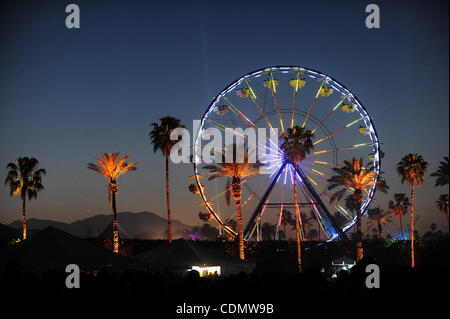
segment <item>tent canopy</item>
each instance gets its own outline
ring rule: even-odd
[[[23,241],[0,252],[0,265],[13,261],[29,266],[37,270],[44,270],[51,269],[64,270],[68,264],[77,264],[81,270],[95,270],[106,269],[118,272],[124,271],[128,269],[146,270],[146,266],[142,262],[116,254],[112,252],[96,246],[62,231],[54,227],[50,226]]]
[[[5,225],[0,223],[0,240],[7,240],[18,239],[22,237],[20,231]]]
[[[103,231],[98,237],[98,238],[103,239],[111,239],[113,238],[112,221]],[[134,237],[119,224],[118,225],[119,235],[119,239],[133,239]]]

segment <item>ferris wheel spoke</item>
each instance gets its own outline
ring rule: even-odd
[[[331,198],[327,192],[316,182],[309,176],[306,177],[318,188],[322,195],[323,194],[329,201]],[[345,209],[337,203],[333,205],[335,206],[333,207],[337,208],[339,207],[344,213],[345,216],[349,216]],[[349,189],[346,190],[349,191]]]
[[[314,205],[322,211],[322,215],[326,216],[327,223],[329,224],[331,230],[333,230],[341,239],[346,238],[345,234],[342,230],[337,224],[322,201],[320,197],[309,182],[304,173],[299,167],[297,167],[296,178],[300,178],[300,183],[306,187],[311,196],[315,201]]]
[[[281,201],[279,217],[278,219],[276,231],[276,240],[280,239],[279,238],[279,227],[281,223],[283,213],[284,203],[284,192],[286,184],[287,170],[288,169],[284,169],[284,180],[282,185],[281,196]],[[286,238],[286,233],[285,236]]]
[[[254,192],[243,202],[242,207],[243,207],[248,203],[250,199],[252,199],[261,188],[270,180],[271,176],[268,176],[264,181],[264,182],[260,184]]]
[[[211,198],[207,199],[207,202],[211,202],[218,199],[219,198],[223,196],[229,191],[231,191],[232,187],[230,185],[230,187],[226,189],[220,193]],[[259,175],[253,175],[242,181],[241,181],[240,185],[242,186],[243,185],[254,178],[258,176]],[[199,204],[199,206],[205,205],[203,204]]]
[[[330,177],[326,175],[326,174],[321,171],[320,170],[305,166],[302,166],[302,167],[311,171],[312,173],[313,174],[317,176],[321,177],[327,180],[327,179],[331,178]]]
[[[224,97],[224,99],[228,104],[232,110],[234,114],[235,114],[245,123],[250,126],[253,126],[256,130],[257,128],[257,126],[238,108],[231,103],[228,99]],[[265,133],[264,136],[265,142],[269,141],[271,143],[275,146],[277,147],[277,146]],[[255,141],[255,145],[257,145],[260,147],[263,147],[263,145],[259,143],[258,145],[256,142]],[[239,134],[242,136],[246,137],[245,135]]]
[[[304,128],[308,119],[311,114],[311,112],[320,94],[320,92],[325,82],[325,79],[324,79],[321,84],[319,88],[311,105],[308,111],[307,116],[306,116],[304,121],[302,125],[302,128]]]
[[[342,164],[336,164],[328,162],[322,161],[315,161],[317,160],[311,161],[305,160],[303,161],[307,163],[307,165],[326,167],[341,167],[344,165]]]
[[[267,147],[264,145],[260,144],[259,145],[257,141],[253,139],[248,137],[248,135],[243,134],[237,131],[232,128],[214,120],[207,118],[208,121],[213,123],[216,124],[215,127],[223,132],[225,132],[228,130],[229,130],[235,134],[241,136],[245,141],[245,138],[248,142],[249,144],[250,142],[252,143],[256,146],[263,147]],[[267,139],[267,136],[266,138],[266,142],[267,140],[271,142],[275,145],[273,141],[271,139]]]
[[[281,130],[284,131],[284,128],[281,114],[280,109],[278,103],[278,98],[276,89],[276,85],[275,81],[273,77],[273,73],[270,73],[270,77],[271,77],[270,81],[272,82],[272,92],[274,100],[274,106],[280,121]]]
[[[252,126],[255,128],[257,128],[255,124],[238,108],[231,103],[228,99],[229,98],[224,97],[223,99],[226,101],[228,105],[235,115],[239,117],[242,121],[250,126]]]
[[[310,157],[313,157],[321,154],[338,151],[341,150],[345,150],[354,149],[367,146],[372,146],[376,143],[371,143],[367,142],[367,143],[356,144],[354,145],[343,147],[336,148],[332,149],[326,150],[317,151],[308,156]]]
[[[313,210],[312,210],[319,224],[323,231],[329,234],[329,231],[325,225],[326,225],[324,218],[315,204],[313,199],[309,196],[307,196],[312,205]],[[313,181],[312,178],[311,181]],[[298,184],[302,185],[300,183]],[[300,181],[300,179],[298,180]],[[316,186],[318,186],[317,184]],[[320,190],[320,187],[319,188]]]
[[[297,77],[295,83],[293,98],[293,102],[291,118],[291,123],[290,127],[293,128],[294,126],[294,120],[295,114],[296,102],[297,94],[299,90],[299,86],[300,72],[297,72]]]
[[[262,109],[257,96],[256,95],[253,89],[248,82],[249,81],[245,81],[248,89],[250,90],[251,94],[252,101],[254,102],[260,115],[265,118],[268,127],[270,127],[272,131],[273,129],[273,127],[270,122],[266,114],[263,109]]]
[[[326,120],[330,117],[330,115],[334,113],[343,102],[346,98],[347,97],[345,97],[341,99],[332,109],[321,121],[312,131],[313,134],[319,127],[323,125]]]
[[[314,146],[327,139],[342,131],[347,128],[348,128],[364,119],[362,117],[358,119],[349,123],[343,127],[337,130],[325,137],[324,137],[313,143]]]
[[[259,215],[260,215],[262,209],[268,197],[272,191],[280,175],[285,168],[287,164],[285,161],[276,172],[275,175],[272,180],[264,194],[258,204],[245,228],[244,233],[244,237],[248,239],[249,232],[251,228],[253,228],[255,218]]]

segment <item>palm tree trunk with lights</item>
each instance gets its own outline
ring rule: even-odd
[[[241,199],[236,200],[236,209],[238,226],[239,246],[239,257],[241,260],[245,260],[244,244],[243,227],[242,222],[241,205],[240,200]]]
[[[118,191],[116,182],[111,182],[110,185],[111,204],[112,210],[113,219],[112,223],[113,239],[113,249],[114,253],[118,253],[119,251],[119,241],[118,222],[118,218],[116,204],[116,195]]]
[[[23,239],[24,241],[27,237],[27,233],[26,218],[26,196],[23,200],[23,207],[22,212],[23,212],[22,216],[23,232]]]
[[[411,267],[414,268],[415,266],[414,244],[414,190],[415,186],[414,182],[412,182],[411,191]]]
[[[361,223],[362,216],[361,211],[362,191],[360,190],[355,190],[354,196],[357,201],[358,205],[357,210],[357,214],[356,229],[357,233],[356,254],[356,260],[359,261],[363,258],[362,236],[362,221]]]
[[[238,178],[233,178],[232,183],[232,189],[233,197],[235,201],[236,205],[236,214],[237,218],[239,249],[239,258],[242,260],[246,259],[245,258],[244,239],[243,230],[243,226],[241,210],[241,205],[240,201],[241,197],[241,182]]]
[[[113,240],[113,251],[118,254],[119,251],[119,242],[118,221],[118,217],[116,203],[116,196],[118,192],[118,183],[117,181],[119,177],[127,172],[136,170],[135,166],[138,162],[133,162],[129,163],[125,162],[128,157],[126,154],[119,158],[119,152],[113,153],[105,153],[102,155],[102,159],[96,158],[99,165],[91,163],[88,163],[87,168],[92,170],[100,174],[106,178],[108,182],[108,204],[110,204],[112,208],[113,222],[112,220]]]
[[[300,212],[297,199],[297,180],[294,176],[294,201],[295,205],[296,223],[296,227],[297,247],[298,267],[300,273],[302,271],[301,252],[301,246],[300,233],[299,220]],[[295,167],[295,173],[297,170],[297,164]]]
[[[167,152],[165,157],[166,163],[166,196],[167,208],[168,224],[168,235],[169,243],[173,242],[172,241],[171,222],[170,203],[170,199],[169,180],[169,153]]]

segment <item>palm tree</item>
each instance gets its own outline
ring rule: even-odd
[[[105,153],[102,155],[102,159],[96,158],[99,165],[89,162],[87,168],[97,172],[103,176],[104,176],[108,183],[108,201],[112,208],[113,222],[112,226],[113,230],[113,249],[115,253],[119,253],[119,243],[118,220],[116,205],[116,196],[118,192],[118,184],[117,180],[119,177],[127,172],[136,170],[135,165],[139,162],[133,162],[129,163],[125,162],[129,156],[126,154],[119,158],[119,152],[109,154]]]
[[[160,118],[160,123],[155,122],[151,124],[153,127],[149,135],[151,142],[153,145],[153,151],[156,152],[160,150],[165,159],[166,187],[166,201],[167,205],[168,227],[168,238],[170,244],[172,241],[171,219],[170,202],[169,179],[169,158],[172,147],[179,141],[175,140],[171,140],[170,136],[173,130],[177,128],[184,128],[185,126],[181,124],[180,120],[173,117],[168,116]]]
[[[437,206],[441,212],[442,212],[446,215],[448,222],[449,220],[449,198],[448,194],[441,194],[438,200],[439,201],[436,201]]]
[[[414,193],[415,185],[419,186],[423,183],[427,169],[428,163],[423,159],[421,155],[415,154],[409,154],[404,156],[401,161],[397,165],[397,171],[401,178],[402,185],[406,180],[411,189],[411,255],[411,265],[412,269],[415,265],[414,252]]]
[[[445,156],[443,161],[441,161],[438,170],[430,175],[430,176],[434,177],[438,177],[437,178],[435,182],[435,186],[444,186],[449,184],[449,157]]]
[[[314,146],[312,140],[314,134],[309,130],[303,127],[295,126],[287,129],[287,131],[282,133],[280,137],[282,141],[280,148],[283,152],[286,159],[290,164],[294,166],[294,172],[297,172],[297,169],[300,162],[310,153]],[[297,178],[294,178],[294,183],[293,187],[294,191],[294,198],[296,221],[297,252],[299,273],[302,271],[301,253],[300,226],[301,218],[300,211],[297,199]]]
[[[310,229],[312,230],[309,230],[308,235],[309,236],[307,236],[309,240],[317,239],[318,237],[318,231],[314,229]]]
[[[235,201],[237,221],[239,246],[239,256],[241,260],[245,259],[244,246],[244,239],[242,218],[241,209],[242,181],[245,178],[258,174],[259,168],[263,165],[259,162],[253,163],[248,163],[249,155],[247,151],[244,152],[244,158],[243,162],[238,162],[236,158],[236,144],[232,145],[233,152],[233,160],[230,164],[226,162],[224,153],[222,156],[222,162],[217,165],[205,165],[204,168],[210,170],[211,175],[208,180],[223,177],[227,177],[226,190],[226,194],[232,194]]]
[[[400,230],[403,237],[402,220],[402,216],[406,214],[409,204],[410,206],[409,199],[406,195],[402,193],[397,193],[399,194],[394,194],[394,199],[393,201],[389,201],[388,206],[389,206],[389,210],[392,214],[398,218],[399,218],[400,224]]]
[[[384,181],[379,178],[376,179],[377,175],[371,163],[364,167],[363,164],[363,159],[357,160],[354,157],[351,162],[344,160],[344,165],[341,167],[337,167],[333,168],[336,174],[327,181],[329,182],[328,191],[337,187],[341,188],[330,197],[330,202],[341,200],[345,193],[351,190],[353,191],[352,196],[357,203],[356,216],[357,214],[356,225],[357,232],[356,255],[357,262],[363,258],[361,219],[362,214],[361,209],[361,203],[364,197],[365,192],[374,185],[381,191],[386,192],[388,187]]]
[[[389,216],[388,212],[385,211],[379,207],[377,207],[372,209],[368,209],[368,213],[367,214],[369,219],[368,223],[372,228],[375,223],[378,233],[378,237],[381,238],[383,237],[383,231],[382,227],[387,223],[385,222],[391,222],[390,216]]]
[[[261,229],[263,238],[264,238],[269,241],[272,240],[274,234],[276,230],[276,226],[267,222],[263,224]]]
[[[292,217],[292,213],[290,211],[283,209],[281,215],[280,225],[284,226],[283,227],[283,231],[286,237],[286,227],[287,225],[292,223],[293,219]],[[276,215],[278,216],[278,218],[280,217],[280,213]]]
[[[8,185],[10,192],[10,196],[19,194],[22,201],[22,216],[23,238],[25,240],[27,236],[26,217],[26,201],[27,195],[29,200],[37,198],[37,194],[44,189],[42,182],[42,175],[46,174],[46,169],[38,169],[39,163],[36,158],[20,157],[14,162],[8,163],[6,167],[9,171],[5,180],[5,186]]]

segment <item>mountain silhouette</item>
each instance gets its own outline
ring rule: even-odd
[[[119,225],[124,228],[130,237],[138,239],[167,239],[167,219],[164,218],[154,213],[148,212],[140,212],[136,213],[128,212],[119,213]],[[44,220],[32,218],[27,221],[27,227],[30,231],[30,233],[47,228],[48,226],[52,226],[56,228],[80,238],[97,237],[111,224],[112,218],[111,214],[105,215],[100,214],[91,217],[70,223],[61,222],[50,220]],[[177,220],[172,220],[172,232],[175,234],[180,233],[186,230],[190,231],[194,226],[187,225]],[[22,222],[18,220],[8,224],[9,227],[19,230],[22,228]]]

